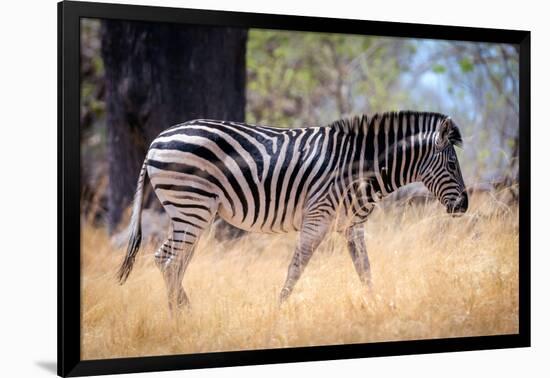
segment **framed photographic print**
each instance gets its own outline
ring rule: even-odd
[[[530,346],[530,71],[530,33],[505,30],[64,1],[58,4],[59,192],[58,375],[73,376],[487,349]]]

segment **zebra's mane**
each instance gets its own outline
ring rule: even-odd
[[[451,126],[448,136],[450,142],[458,147],[462,147],[463,141],[459,128],[450,117],[444,114],[433,112],[405,111],[390,111],[392,112],[376,113],[371,116],[364,114],[345,118],[332,122],[328,127],[338,130],[346,134],[366,132],[372,128],[378,127],[385,124],[386,118],[395,119],[401,119],[405,118],[410,119],[411,116],[417,119],[421,116],[425,117],[435,117],[436,122],[431,123],[431,131],[436,131],[441,124],[443,120],[449,119]],[[410,125],[407,131],[411,131]]]

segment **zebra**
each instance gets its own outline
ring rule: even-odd
[[[160,133],[150,146],[139,175],[130,224],[131,231],[126,255],[117,275],[121,285],[126,281],[134,263],[141,241],[140,217],[143,200],[144,181],[147,174],[155,192],[172,221],[169,236],[155,253],[155,261],[162,273],[166,284],[170,309],[187,306],[190,302],[182,286],[182,280],[200,237],[216,216],[243,230],[264,233],[299,232],[298,240],[279,299],[281,304],[288,298],[314,252],[329,231],[337,231],[345,236],[349,253],[361,282],[371,288],[370,264],[365,243],[364,223],[378,202],[399,188],[413,182],[422,182],[446,208],[447,212],[455,216],[467,212],[468,198],[454,146],[462,147],[462,138],[458,127],[448,115],[431,112],[401,111],[339,119],[328,126],[286,129],[235,122],[202,119],[189,121],[172,127]]]

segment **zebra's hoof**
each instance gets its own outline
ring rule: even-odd
[[[178,297],[177,304],[177,308],[181,310],[182,309],[188,310],[191,307],[190,302],[186,294],[184,293],[180,293],[180,294]]]
[[[291,290],[287,289],[289,288],[283,288],[281,292],[279,298],[279,305],[282,305],[287,299],[290,296]]]

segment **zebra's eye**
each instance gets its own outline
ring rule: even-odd
[[[448,164],[449,169],[453,171],[457,170],[456,169],[456,165],[455,162],[449,161]]]

